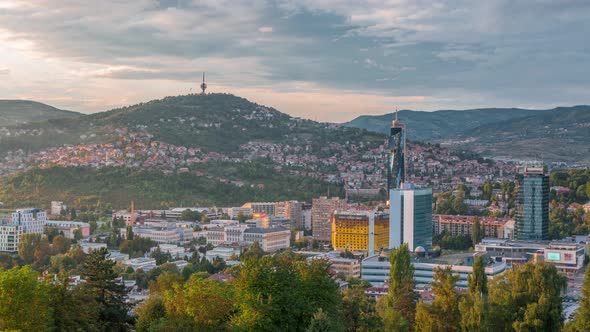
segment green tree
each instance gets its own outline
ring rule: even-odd
[[[365,294],[366,286],[361,284],[353,286],[351,281],[352,287],[343,291],[342,308],[346,330],[350,332],[372,331],[379,330],[382,326],[381,318],[378,315],[376,311],[375,302],[368,299]]]
[[[582,287],[581,291],[582,295],[579,302],[579,307],[572,321],[567,324],[565,330],[569,332],[579,332],[590,331],[590,268],[586,268],[584,281]]]
[[[45,331],[53,329],[53,318],[52,311],[49,305],[48,285],[43,282],[39,282],[37,273],[33,271],[28,267],[18,268],[16,267],[10,270],[0,272],[0,329],[7,331]]]
[[[332,324],[328,315],[320,308],[314,315],[309,326],[305,332],[332,332],[333,330]]]
[[[563,323],[562,315],[563,311],[561,293],[567,285],[565,277],[559,274],[554,265],[546,262],[534,264],[530,263],[515,267],[511,270],[506,272],[502,278],[495,278],[489,287],[490,319],[490,329],[494,331],[557,331],[561,330]]]
[[[487,277],[485,273],[485,268],[482,256],[478,256],[473,265],[473,270],[472,274],[468,276],[468,291],[467,296],[462,299],[459,306],[461,314],[461,327],[462,331],[467,332],[487,331],[488,328],[485,321],[487,310],[487,296],[488,292],[487,283]]]
[[[265,253],[260,245],[261,244],[257,241],[253,241],[255,242],[241,254],[240,259],[242,261],[244,261],[250,258],[254,258],[259,259],[265,255]]]
[[[126,240],[134,240],[134,236],[133,229],[131,225],[127,225],[126,230]]]
[[[460,331],[461,315],[459,309],[460,298],[455,289],[459,276],[452,273],[451,267],[448,267],[443,269],[439,268],[435,270],[432,284],[433,292],[435,297],[431,305],[421,302],[418,305],[416,309],[416,331],[445,332]]]
[[[407,244],[403,243],[400,247],[392,250],[389,256],[390,268],[389,281],[389,288],[387,296],[380,297],[377,309],[383,321],[386,330],[408,331],[412,329],[418,296],[414,290],[415,286],[414,279],[414,268],[411,262],[411,255]]]
[[[135,327],[138,332],[145,332],[166,331],[166,310],[162,295],[150,295],[150,297],[139,305],[136,311],[137,313],[137,319]]]
[[[53,310],[55,331],[99,331],[99,327],[95,323],[98,318],[98,314],[97,309],[98,305],[92,295],[79,286],[73,287],[69,284],[65,274],[58,283],[51,284],[49,288],[49,298],[50,306]]]
[[[481,241],[482,237],[482,229],[480,223],[479,217],[475,216],[477,217],[474,217],[472,229],[471,238],[473,247]]]
[[[85,285],[89,293],[93,294],[99,306],[99,318],[98,322],[101,330],[110,331],[125,331],[128,327],[127,306],[124,300],[126,295],[126,291],[124,286],[115,279],[118,277],[114,269],[116,263],[108,258],[110,255],[105,247],[90,253],[84,262],[82,276],[86,281]]]

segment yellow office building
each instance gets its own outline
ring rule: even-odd
[[[371,253],[382,248],[389,248],[389,214],[370,211],[337,211],[332,215],[331,226],[331,240],[334,250],[365,251]]]

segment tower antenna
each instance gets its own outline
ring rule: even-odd
[[[203,72],[203,76],[202,83],[200,86],[202,91],[202,94],[205,94],[205,91],[207,87],[207,84],[205,82],[205,72]]]

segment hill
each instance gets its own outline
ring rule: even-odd
[[[378,173],[384,161],[371,156],[368,163],[364,156],[382,155],[383,135],[359,129],[295,118],[271,108],[229,94],[208,94],[171,97],[70,119],[25,124],[6,128],[0,132],[0,174],[6,174],[0,197],[7,205],[47,202],[58,197],[75,205],[78,196],[80,201],[117,203],[123,199],[125,206],[134,197],[148,205],[144,208],[184,202],[219,204],[238,203],[254,199],[309,198],[313,195],[342,192],[341,174],[355,169],[360,180],[356,185],[379,187],[381,183],[366,183],[361,168],[368,174]],[[127,169],[131,172],[140,172],[141,176],[120,176],[121,172],[109,173],[113,169]],[[172,185],[181,179],[193,184],[189,189]],[[85,183],[71,182],[73,178]],[[112,186],[100,185],[104,182]]]
[[[408,126],[408,139],[444,144],[448,146],[476,151],[486,156],[526,159],[539,157],[549,161],[589,161],[587,143],[590,139],[590,106],[575,106],[541,110],[531,110],[512,108],[473,109],[460,111],[446,110],[432,112],[400,111],[398,117]],[[379,116],[362,116],[342,125],[366,129],[372,131],[386,133],[394,116],[394,112]]]
[[[590,162],[590,114],[590,106],[575,106],[573,107],[561,107],[541,112],[534,115],[507,121],[503,121],[475,128],[458,135],[456,139],[449,139],[443,142],[449,145],[465,147],[485,155],[510,158],[518,157],[528,159],[553,160],[574,162],[579,161]]]
[[[52,119],[74,118],[80,116],[80,113],[62,110],[56,108],[39,102],[24,100],[0,100],[0,117],[2,120],[2,126],[11,126],[33,122],[40,122]]]

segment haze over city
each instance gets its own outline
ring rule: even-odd
[[[202,71],[207,73],[209,91],[233,93],[293,115],[322,121],[343,122],[362,114],[383,114],[397,107],[419,110],[456,109],[483,107],[547,108],[588,103],[590,84],[589,44],[586,37],[590,34],[590,3],[586,1],[338,1],[192,1],[184,0],[162,1],[107,1],[85,2],[47,0],[31,1],[9,0],[0,2],[0,98],[37,100],[64,109],[90,113],[171,95],[186,94],[197,90]]]

